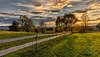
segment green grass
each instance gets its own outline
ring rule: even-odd
[[[31,39],[27,39],[15,41],[5,43],[1,43],[0,46],[0,50],[2,50],[16,46],[25,44],[26,43],[32,42],[37,40],[35,39],[37,38],[29,38]],[[38,40],[42,39],[49,38],[49,37],[50,36],[43,36],[42,37],[38,37]],[[51,37],[55,36],[56,35],[51,35],[50,38]]]
[[[0,40],[10,39],[15,38],[28,36],[39,35],[43,33],[39,33],[29,32],[20,32],[8,31],[0,31]]]
[[[63,38],[59,38],[59,41],[56,41],[56,39],[52,40],[51,41],[52,44],[50,45],[49,46],[48,41],[43,42],[39,44],[38,45],[38,49],[39,49],[37,53],[35,51],[35,45],[22,49],[8,54],[1,57],[100,57],[100,32],[95,32],[97,33],[93,32],[95,33],[74,33],[68,36],[64,36]]]

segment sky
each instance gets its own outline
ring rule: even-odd
[[[80,18],[82,14],[83,13],[79,11],[82,10],[87,10],[87,11],[89,15],[89,16],[90,21],[88,22],[93,24],[91,25],[95,25],[100,22],[100,0],[0,0],[0,17],[4,17],[2,18],[0,18],[0,26],[7,26],[12,25],[10,24],[14,21],[12,20],[16,20],[17,21],[20,15],[26,15],[31,18],[33,19],[35,25],[38,25],[38,23],[41,19],[41,21],[44,20],[47,25],[50,26],[55,26],[55,21],[57,16],[62,16],[67,13],[75,12],[76,17],[80,19]]]

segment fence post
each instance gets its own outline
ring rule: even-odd
[[[49,40],[49,45],[50,43],[50,39]],[[50,34],[49,37],[50,38]]]
[[[38,36],[36,36],[36,53],[38,51],[37,48],[38,48],[37,45],[37,40]]]
[[[57,42],[57,38],[56,36],[56,40]],[[58,34],[57,35],[58,37]]]

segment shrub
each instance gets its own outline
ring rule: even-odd
[[[46,33],[46,29],[42,29],[42,33]]]
[[[35,30],[36,33],[39,33],[40,31],[39,27],[38,29],[37,27]]]

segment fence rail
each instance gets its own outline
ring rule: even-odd
[[[0,40],[0,43],[4,43],[14,41],[21,40],[25,39],[34,38],[37,36],[39,37],[44,36],[53,35],[58,34],[62,34],[60,33],[56,33],[52,34],[48,34],[38,35],[25,37],[17,38],[4,40]]]

